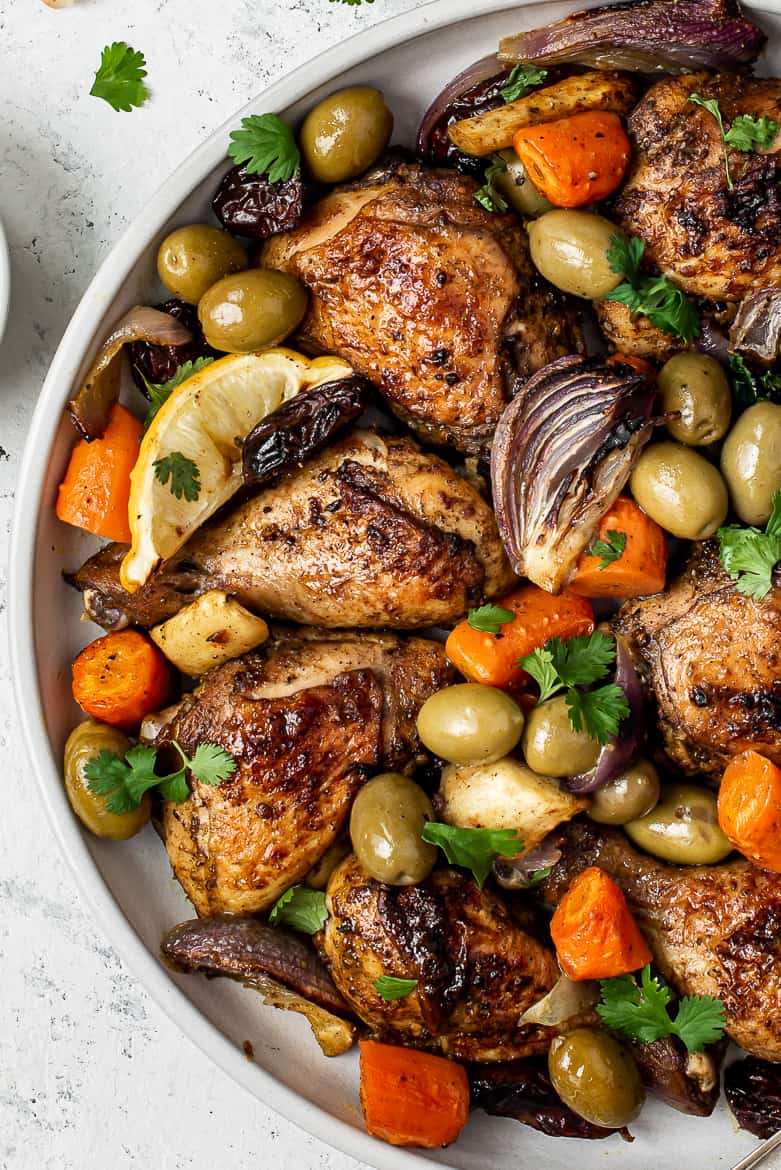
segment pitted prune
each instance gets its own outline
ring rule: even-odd
[[[300,221],[303,209],[303,187],[300,171],[289,180],[270,182],[267,176],[247,172],[245,166],[234,166],[224,176],[211,204],[214,213],[227,231],[234,235],[252,239],[265,239],[276,233],[294,228]]]
[[[771,1063],[752,1056],[748,1056],[729,1065],[725,1072],[724,1081],[725,1095],[739,1126],[761,1139],[766,1139],[781,1129],[781,1064]]]
[[[161,384],[172,378],[180,365],[201,357],[218,357],[223,356],[206,343],[198,318],[196,306],[174,298],[155,307],[179,320],[193,334],[192,341],[180,346],[160,345],[142,341],[130,343],[127,348],[133,380],[143,394],[147,395],[143,378],[152,383]]]

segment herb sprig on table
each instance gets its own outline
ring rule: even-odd
[[[149,96],[149,90],[144,80],[147,76],[146,63],[143,53],[133,49],[126,42],[115,42],[102,50],[100,65],[96,73],[90,95],[104,99],[115,111],[130,112],[134,108],[142,106]]]

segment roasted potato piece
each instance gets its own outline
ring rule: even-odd
[[[457,148],[471,155],[484,156],[511,147],[514,134],[523,127],[556,120],[589,110],[605,110],[624,116],[634,107],[636,99],[635,85],[631,77],[615,72],[593,71],[584,75],[571,77],[531,93],[526,96],[495,109],[455,123],[448,130],[450,139]]]
[[[468,766],[449,765],[443,769],[439,793],[441,818],[448,823],[463,828],[515,829],[524,844],[524,852],[535,848],[550,831],[588,807],[588,800],[566,792],[552,779],[538,774],[514,759],[506,757],[493,763]]]
[[[270,635],[266,621],[253,614],[222,590],[209,590],[166,621],[150,630],[150,636],[171,662],[186,675],[198,678],[212,668],[238,657],[266,641]]]

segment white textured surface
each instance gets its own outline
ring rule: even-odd
[[[12,312],[0,351],[0,623],[4,623],[7,549],[15,479],[27,425],[45,371],[71,313],[97,266],[125,226],[165,177],[208,133],[278,75],[361,28],[415,5],[409,0],[382,0],[356,8],[321,0],[84,0],[68,10],[52,11],[37,0],[0,0],[0,212],[12,247]],[[150,1002],[88,919],[38,803],[16,724],[4,629],[0,634],[0,773],[4,790],[0,841],[0,1170],[224,1170],[353,1169],[360,1164],[334,1152],[263,1108],[205,1059]],[[146,54],[153,97],[145,108],[121,115],[88,94],[102,46],[122,38]]]

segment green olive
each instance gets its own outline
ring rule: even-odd
[[[146,792],[137,808],[120,815],[109,811],[106,802],[108,797],[91,792],[85,774],[85,766],[103,750],[114,752],[123,757],[132,744],[121,731],[89,719],[76,726],[69,736],[64,748],[64,779],[67,796],[73,810],[81,822],[96,836],[116,840],[125,840],[139,832],[151,817],[151,798]]]
[[[655,856],[672,863],[696,865],[714,864],[722,860],[731,852],[733,847],[719,826],[716,795],[706,788],[691,784],[675,784],[664,788],[659,802],[647,815],[624,824],[624,830],[633,842]]]
[[[438,691],[426,701],[419,712],[417,726],[421,741],[434,754],[450,762],[458,764],[492,763],[508,754],[517,744],[523,731],[524,717],[520,708],[507,694],[495,688],[474,683],[453,685]]]
[[[350,835],[354,851],[363,869],[375,880],[393,885],[412,885],[423,881],[433,869],[437,856],[437,848],[421,840],[421,833],[427,821],[435,819],[431,802],[422,788],[404,774],[390,772],[376,776],[360,789],[353,804],[350,819]]]
[[[703,446],[719,441],[728,431],[731,412],[731,391],[724,370],[718,361],[712,357],[691,352],[683,352],[673,356],[663,366],[657,376],[663,411],[667,413],[678,412],[680,416],[667,423],[667,428],[673,439],[690,446]]]
[[[745,524],[764,527],[771,513],[773,495],[781,489],[781,406],[767,402],[760,402],[750,407],[739,417],[724,443],[721,459],[721,469],[727,483],[735,512]]]
[[[660,783],[657,769],[648,760],[638,759],[633,765],[627,768],[602,787],[593,793],[589,816],[598,823],[620,825],[644,816],[654,808],[660,797]]]
[[[536,707],[527,715],[522,742],[522,747],[527,764],[538,774],[559,778],[577,775],[594,767],[601,749],[599,743],[584,731],[576,731],[572,726],[564,697],[558,696]]]
[[[249,353],[279,345],[298,325],[306,312],[307,292],[300,282],[288,274],[271,269],[257,268],[225,277],[212,286],[198,303],[198,314],[207,343],[216,349],[230,353]]]
[[[527,174],[522,162],[513,150],[508,149],[499,152],[499,156],[505,165],[503,170],[496,170],[493,179],[493,185],[505,199],[513,210],[525,218],[533,219],[551,210],[554,206],[537,189]]]
[[[161,281],[176,297],[196,305],[210,287],[225,276],[247,268],[247,257],[241,245],[226,232],[205,224],[195,224],[178,228],[164,239],[158,251],[157,266]]]
[[[719,471],[702,456],[689,447],[670,441],[664,441],[645,448],[631,476],[630,485],[636,501],[651,518],[673,535],[682,539],[703,540],[713,535],[723,523],[728,509],[727,488]]]
[[[309,173],[315,180],[325,183],[339,183],[355,177],[364,171],[379,158],[389,142],[393,127],[393,115],[385,104],[382,92],[370,87],[358,86],[340,90],[324,99],[310,111],[303,124],[299,138],[302,154]]]
[[[601,299],[621,282],[622,276],[611,269],[607,254],[611,237],[618,234],[616,226],[603,217],[586,211],[557,209],[548,212],[528,225],[531,256],[536,267],[549,282],[564,291],[586,299]]]
[[[590,1028],[579,1028],[552,1039],[548,1060],[550,1078],[559,1097],[577,1114],[593,1124],[611,1128],[622,1128],[639,1114],[645,1099],[645,1093],[638,1068],[630,1053],[608,1033]]]

